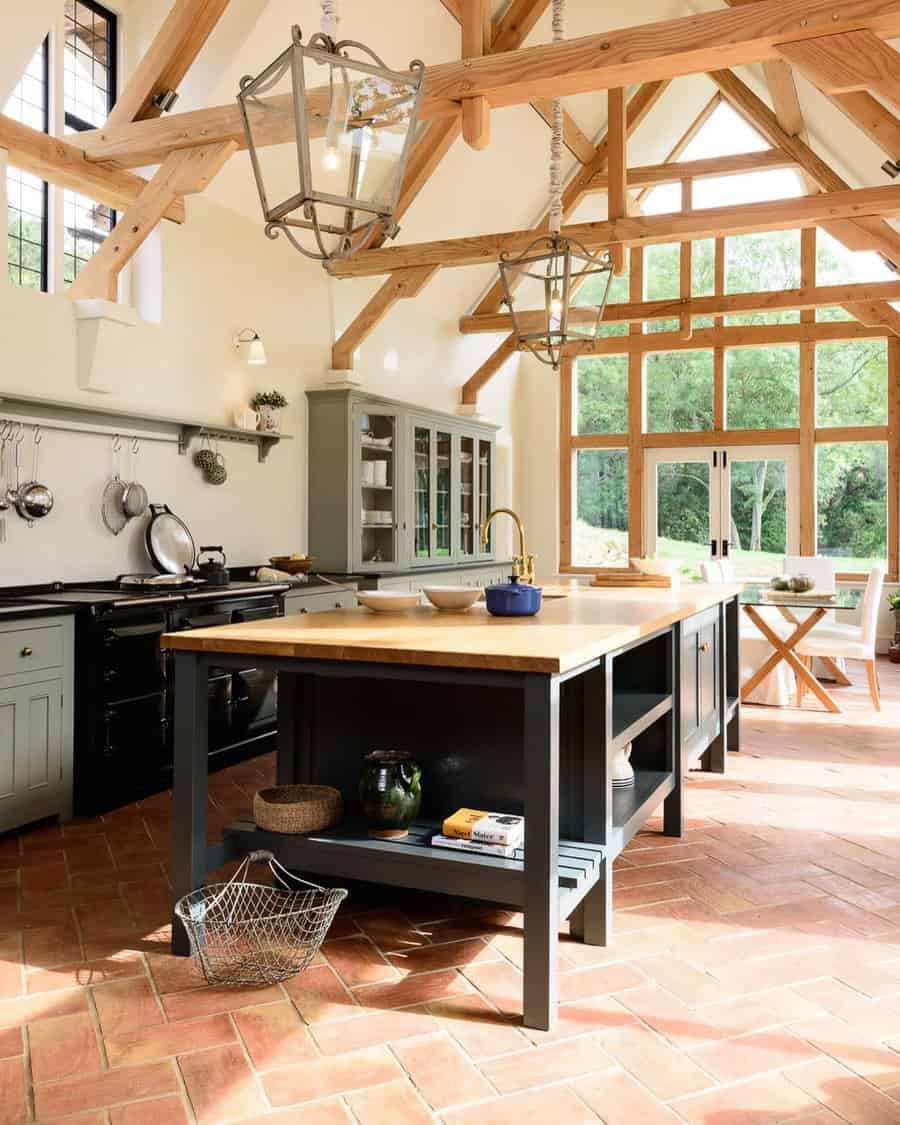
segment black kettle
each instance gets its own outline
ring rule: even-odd
[[[195,576],[211,586],[225,586],[229,584],[230,578],[229,572],[226,568],[226,557],[222,546],[202,546],[200,550]],[[220,559],[211,557],[216,554],[220,555]],[[203,558],[205,552],[207,557]]]

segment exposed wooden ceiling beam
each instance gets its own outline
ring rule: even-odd
[[[763,62],[762,67],[777,119],[782,128],[791,136],[800,136],[806,141],[804,121],[796,87],[790,65],[778,58]],[[724,0],[731,8],[755,3],[759,0]]]
[[[602,319],[604,323],[628,323],[675,318],[686,315],[694,317],[731,315],[782,310],[807,309],[883,301],[900,301],[900,281],[810,287],[787,290],[744,293],[682,299],[678,298],[606,305]],[[510,314],[498,313],[486,316],[468,316],[460,319],[459,328],[462,333],[509,332],[513,328]],[[526,311],[516,314],[527,329],[539,327],[543,313]],[[570,309],[570,318],[586,322],[592,319],[591,309]]]
[[[550,0],[511,0],[509,6],[494,28],[491,46],[492,53],[513,51],[519,48],[534,28],[548,6]]]
[[[714,178],[780,168],[796,167],[796,161],[794,157],[777,149],[771,149],[733,154],[717,157],[683,161],[664,162],[659,164],[629,167],[627,171],[627,181],[629,188],[653,186],[679,182],[686,178],[691,179]],[[592,178],[589,191],[606,191],[609,178],[604,172]]]
[[[608,158],[608,140],[605,136],[594,150],[591,160],[576,170],[563,192],[563,218],[570,216],[587,191],[593,177],[606,171]],[[626,133],[629,137],[647,116],[667,88],[668,82],[653,82],[642,85],[629,99],[626,109]],[[499,276],[478,303],[476,313],[494,312],[499,309],[505,298],[505,290]],[[549,228],[546,214],[533,230],[533,238]]]
[[[582,131],[568,112],[564,108],[563,117],[563,142],[570,152],[582,163],[588,163],[593,157],[596,148],[591,141]],[[552,127],[552,99],[543,99],[530,102],[532,107],[547,125]]]
[[[396,272],[390,276],[352,321],[332,347],[332,367],[336,370],[346,370],[352,368],[354,351],[361,345],[399,300],[412,298],[418,295],[438,271],[438,267],[424,267]]]
[[[880,102],[867,92],[860,91],[851,93],[833,94],[831,100],[861,131],[887,155],[894,159],[900,152],[900,121]]]
[[[665,163],[676,163],[689,145],[722,102],[722,94],[717,88],[714,93],[666,155]],[[648,186],[639,189],[634,198],[634,206],[638,211],[652,188]]]
[[[147,186],[147,181],[140,176],[116,166],[86,161],[83,152],[67,141],[38,131],[0,114],[0,149],[6,149],[11,165],[41,179],[87,196],[119,211],[125,211],[138,199]],[[165,217],[180,223],[186,218],[183,200],[174,199],[165,211]]]
[[[188,70],[228,6],[229,0],[175,0],[158,33],[133,72],[109,116],[107,124],[110,128],[137,120],[158,117],[162,112],[153,102],[154,97],[167,91],[176,91]]]
[[[870,31],[862,29],[840,34],[826,35],[807,42],[787,43],[779,46],[779,53],[827,95],[869,90],[900,107],[900,55]]]
[[[459,63],[441,64],[428,69],[426,101],[447,102],[484,94],[494,107],[662,79],[708,70],[710,66],[727,67],[779,58],[778,45],[862,28],[886,39],[900,34],[900,7],[895,0],[848,0],[837,6],[830,0],[762,0],[750,7],[715,11],[548,44]]]
[[[710,76],[730,103],[773,144],[796,158],[798,164],[822,190],[830,193],[847,191],[848,185],[832,168],[798,137],[791,137],[781,128],[772,112],[732,71],[710,71]],[[855,219],[848,225],[860,241],[850,247],[857,250],[862,244],[868,249],[876,249],[895,263],[900,263],[900,235],[891,227],[877,219]],[[828,216],[824,216],[820,225],[844,242],[843,224],[834,229],[830,224]]]
[[[463,386],[461,394],[461,400],[463,404],[472,405],[477,403],[480,390],[490,381],[508,359],[518,351],[518,343],[515,335],[510,334],[491,354],[487,359],[467,381]]]
[[[777,45],[866,27],[880,37],[900,36],[900,4],[895,0],[847,0],[838,6],[831,0],[758,0],[756,4],[516,50],[508,51],[509,29],[495,36],[490,56],[428,67],[422,110],[422,120],[461,115],[461,99],[482,95],[495,107],[657,80],[709,70],[711,64],[719,68],[779,58]],[[179,114],[168,118],[175,130],[143,135],[146,143],[154,135],[155,145],[143,144],[143,156],[151,147],[157,161],[174,148],[238,137],[241,131],[236,106],[200,111],[183,124],[192,130],[191,138],[179,137]],[[93,159],[134,159],[97,140],[103,129],[77,138]],[[285,143],[293,126],[288,115],[280,130],[273,129],[268,139],[269,144]],[[316,103],[327,100],[327,89],[310,92]],[[117,147],[129,148],[129,133],[117,137]],[[511,25],[529,30],[527,21],[517,21],[510,10]],[[517,0],[517,9],[531,0]]]
[[[234,144],[224,142],[193,150],[174,153],[167,159],[147,185],[141,195],[124,214],[76,279],[69,291],[71,298],[103,298],[116,301],[118,276],[158,223],[175,198],[183,195],[203,191],[235,151]]]
[[[624,243],[629,245],[654,244],[731,234],[753,233],[819,225],[833,220],[865,216],[900,215],[900,185],[840,191],[739,205],[650,216],[631,216],[615,221],[585,222],[564,227],[562,233],[592,248]],[[413,265],[467,266],[497,261],[501,252],[521,253],[534,238],[534,230],[515,231],[388,247],[360,252],[352,258],[331,262],[330,271],[336,277],[373,276]]]

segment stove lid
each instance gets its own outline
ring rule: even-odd
[[[145,529],[145,542],[150,559],[159,572],[177,575],[184,575],[190,572],[196,564],[196,545],[186,524],[165,505],[150,504],[151,517]]]

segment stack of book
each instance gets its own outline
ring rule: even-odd
[[[524,818],[520,816],[463,808],[444,820],[441,833],[432,837],[431,844],[435,846],[509,858],[521,847],[524,839]]]

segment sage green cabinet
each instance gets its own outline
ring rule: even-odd
[[[49,618],[0,625],[0,832],[5,832],[37,820],[56,815],[66,821],[72,814],[73,709],[73,624],[71,619]]]
[[[492,547],[482,548],[477,529],[493,504],[496,428],[346,388],[307,391],[309,415],[309,552],[316,558],[316,568],[324,572],[388,574],[420,567],[452,567],[493,560]]]

